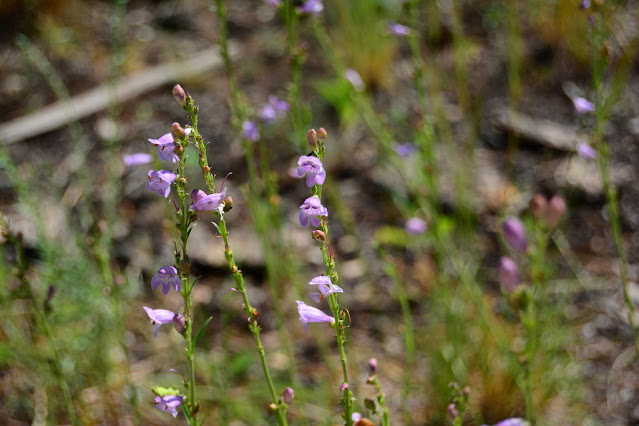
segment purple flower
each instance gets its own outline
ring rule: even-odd
[[[278,7],[282,5],[281,0],[263,0],[266,4],[273,7]]]
[[[169,196],[171,184],[176,180],[177,175],[171,172],[163,170],[157,171],[150,170],[148,174],[148,179],[146,183],[146,188],[166,198]]]
[[[214,211],[218,209],[223,203],[223,201],[226,196],[226,187],[222,192],[218,193],[208,194],[198,189],[194,189],[191,194],[193,204],[190,208],[195,211]]]
[[[134,153],[136,154],[124,155],[123,160],[126,166],[131,167],[147,164],[152,161],[152,155],[145,153]]]
[[[175,163],[180,159],[174,151],[176,146],[173,137],[171,133],[167,133],[158,139],[149,139],[147,140],[157,146],[160,158],[164,161],[169,161]]]
[[[301,13],[305,13],[315,15],[317,15],[322,12],[324,8],[322,0],[308,0],[297,10]]]
[[[427,229],[427,223],[421,219],[414,217],[412,217],[407,220],[405,224],[405,231],[411,235],[418,235],[425,232]]]
[[[269,102],[261,108],[259,115],[260,118],[263,122],[268,123],[274,121],[281,115],[288,111],[291,105],[286,101],[280,99],[272,94],[269,98]]]
[[[242,123],[242,137],[250,141],[254,142],[258,141],[260,137],[258,125],[253,121],[247,120]]]
[[[505,256],[500,259],[498,270],[498,274],[499,280],[505,291],[510,292],[514,291],[520,284],[520,278],[517,265],[515,261],[511,258]]]
[[[166,295],[169,291],[172,286],[176,292],[180,292],[181,281],[176,268],[172,266],[167,265],[160,268],[156,274],[152,277],[151,285],[153,290],[157,289],[161,284],[162,288],[162,292]]]
[[[300,316],[300,320],[304,326],[304,329],[307,330],[307,324],[310,322],[327,322],[334,323],[334,318],[326,314],[320,310],[316,308],[307,305],[301,301],[297,301],[298,307],[298,312]]]
[[[409,143],[402,143],[394,142],[392,145],[392,149],[399,155],[402,157],[406,158],[408,157],[416,151],[416,148],[413,144]]]
[[[294,388],[288,387],[283,391],[282,397],[285,403],[290,405],[294,399],[295,393],[293,389]]]
[[[363,91],[365,87],[365,84],[359,73],[353,69],[346,69],[344,72],[344,78],[351,83],[354,89],[359,92]]]
[[[326,173],[320,160],[314,156],[301,156],[298,161],[297,175],[301,177],[306,173],[306,183],[308,187],[312,187],[315,184],[322,185],[324,182],[326,177]]]
[[[306,199],[300,207],[299,219],[301,226],[305,227],[308,226],[309,222],[315,227],[319,227],[320,223],[318,216],[328,216],[327,210],[321,203],[320,198],[313,196]]]
[[[151,324],[155,326],[154,333],[155,338],[161,325],[165,324],[172,323],[174,318],[176,314],[174,312],[162,309],[152,309],[147,307],[143,307],[151,320]]]
[[[597,158],[597,151],[585,142],[579,142],[576,149],[577,153],[584,158],[595,159]]]
[[[177,408],[182,404],[184,396],[179,395],[166,395],[161,397],[156,395],[155,402],[155,408],[161,411],[171,413],[175,418],[178,413]]]
[[[313,285],[317,285],[321,293],[313,293],[311,297],[315,302],[319,303],[325,298],[329,295],[335,293],[343,293],[343,290],[339,286],[332,284],[331,279],[327,276],[322,276],[314,277],[310,283],[308,284]]]
[[[518,218],[510,217],[503,222],[502,227],[504,238],[510,247],[515,250],[524,253],[527,249],[527,242],[526,231],[523,223]]]
[[[520,418],[513,418],[505,420],[504,420],[494,425],[495,426],[528,426],[531,424],[530,423]]]
[[[595,105],[591,102],[584,98],[580,97],[573,97],[572,100],[575,109],[578,114],[582,114],[591,113],[595,111]]]
[[[405,37],[409,35],[410,35],[411,31],[409,28],[403,25],[395,23],[396,24],[389,24],[388,26],[388,30],[392,35],[400,37]]]

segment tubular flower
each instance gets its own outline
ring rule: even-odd
[[[518,218],[510,217],[503,222],[502,227],[504,238],[510,247],[517,251],[524,253],[528,248],[525,226]]]
[[[310,322],[327,322],[334,323],[334,318],[326,314],[320,310],[316,308],[307,305],[301,301],[297,301],[298,307],[298,312],[300,316],[300,320],[304,326],[304,329],[307,330],[307,324]]]
[[[301,226],[306,227],[310,223],[315,227],[319,227],[320,223],[318,216],[328,216],[327,210],[321,203],[320,198],[313,196],[306,199],[300,207],[299,219]]]
[[[173,266],[166,265],[160,268],[156,274],[152,277],[151,285],[153,290],[157,289],[161,284],[162,288],[162,292],[166,295],[169,291],[172,286],[176,292],[180,292],[181,282],[178,273],[177,269]]]
[[[161,397],[156,395],[155,402],[155,408],[161,411],[171,413],[175,418],[178,413],[177,408],[182,404],[184,397],[180,395],[166,395]]]
[[[308,187],[312,187],[315,184],[321,185],[325,182],[326,174],[320,159],[314,156],[301,156],[298,161],[297,175],[301,177],[306,173],[306,183]]]
[[[505,256],[500,259],[498,270],[498,277],[501,284],[505,291],[510,292],[514,291],[520,284],[520,278],[517,265],[515,261],[511,258]]]
[[[155,326],[154,333],[155,338],[161,325],[166,324],[172,323],[173,319],[176,314],[174,312],[162,309],[152,309],[147,307],[143,307],[150,319],[151,324]]]
[[[223,206],[223,201],[226,196],[226,187],[222,192],[218,193],[208,194],[198,189],[194,189],[191,194],[193,204],[190,208],[195,211],[214,211],[218,209],[222,204]]]
[[[131,167],[150,163],[152,160],[152,155],[145,153],[134,153],[136,154],[124,155],[123,160],[126,166]]]
[[[338,286],[333,284],[328,276],[317,276],[308,283],[311,285],[317,285],[321,293],[313,293],[311,298],[318,303],[320,302],[329,295],[335,293],[343,293],[343,290]]]
[[[171,184],[176,180],[177,175],[171,172],[163,170],[157,171],[150,170],[148,174],[148,179],[146,183],[146,188],[166,198],[170,195],[170,188]]]

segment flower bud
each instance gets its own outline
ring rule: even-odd
[[[530,211],[533,217],[538,220],[543,218],[545,216],[547,208],[547,201],[545,196],[541,194],[536,194],[530,201],[529,205]]]
[[[287,387],[284,391],[282,395],[282,397],[285,403],[287,404],[291,404],[294,398],[295,394],[294,390],[290,387]]]
[[[179,123],[175,122],[171,124],[171,133],[175,140],[183,137],[187,134],[186,133],[184,129]]]
[[[317,132],[317,136],[319,140],[323,140],[327,138],[327,132],[324,128],[320,128]]]
[[[231,196],[227,196],[223,201],[224,206],[223,211],[226,212],[227,212],[232,209],[233,205],[233,200]]]
[[[306,137],[309,147],[313,150],[317,149],[317,133],[314,129],[310,129],[307,133]]]
[[[186,94],[183,88],[178,84],[173,87],[172,92],[175,99],[179,105],[183,107],[186,103]]]
[[[565,213],[566,209],[566,202],[561,196],[555,195],[550,199],[546,213],[546,223],[548,227],[553,228],[557,225]]]
[[[274,403],[270,403],[269,405],[269,409],[274,412],[277,410],[277,405]]]
[[[448,417],[451,422],[455,420],[459,416],[459,412],[456,407],[454,403],[452,403],[448,405],[447,409],[447,413]]]
[[[375,374],[377,370],[378,364],[377,359],[375,358],[370,358],[368,362],[369,370],[372,373],[370,374]]]
[[[504,238],[509,246],[515,250],[523,253],[528,249],[526,231],[523,223],[518,219],[513,217],[509,217],[502,223],[502,229]]]
[[[500,260],[498,269],[498,273],[499,281],[506,292],[511,292],[515,290],[520,284],[520,278],[516,262],[512,258],[504,256]]]
[[[203,167],[202,165],[202,173],[205,175],[210,173],[211,169],[208,165],[204,165]]]
[[[324,232],[320,230],[314,230],[311,235],[313,239],[319,242],[321,242],[325,241],[326,236]]]
[[[340,391],[342,392],[348,388],[349,386],[347,382],[344,382],[340,387]]]
[[[186,331],[186,327],[185,320],[183,316],[177,313],[176,313],[172,320],[173,322],[174,327],[177,332],[183,335],[184,335]]]

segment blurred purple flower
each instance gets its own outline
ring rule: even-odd
[[[360,421],[362,417],[360,413],[358,412],[354,412],[352,415],[352,419],[354,422],[358,422]]]
[[[425,232],[428,227],[426,222],[421,219],[414,217],[408,218],[405,224],[405,231],[411,235],[417,235]]]
[[[306,173],[306,183],[308,187],[312,187],[315,184],[322,185],[324,182],[326,177],[326,173],[320,160],[314,156],[301,156],[298,161],[297,175],[301,177]]]
[[[520,284],[520,278],[517,265],[515,261],[511,258],[505,256],[500,259],[498,270],[498,275],[500,284],[502,285],[505,291],[510,292],[514,291]]]
[[[282,115],[288,111],[290,107],[290,105],[287,101],[279,99],[277,96],[271,95],[267,104],[262,107],[259,113],[259,117],[263,122],[268,123],[275,121],[280,115]]]
[[[283,392],[282,397],[285,403],[290,405],[292,402],[294,398],[295,394],[294,389],[290,387],[287,387]]]
[[[180,159],[174,151],[176,146],[173,137],[171,133],[167,133],[158,139],[149,139],[147,140],[157,146],[160,158],[164,161],[169,161],[175,163]]]
[[[297,10],[301,13],[305,13],[315,15],[317,15],[322,12],[324,8],[322,0],[308,0]]]
[[[242,137],[250,141],[254,142],[258,141],[260,137],[259,130],[257,123],[253,121],[247,120],[242,123]]]
[[[147,164],[152,161],[152,155],[145,153],[134,153],[136,154],[124,155],[123,160],[126,166],[131,167]]]
[[[597,151],[585,142],[579,142],[576,149],[577,153],[582,157],[592,159],[596,159],[597,157]]]
[[[510,418],[512,419],[507,419],[500,422],[494,425],[495,426],[528,426],[531,424],[530,423],[520,418]]]
[[[388,26],[388,30],[392,35],[400,37],[405,37],[409,35],[410,35],[411,31],[408,27],[405,26],[400,24],[395,23],[393,24],[389,24]]]
[[[321,293],[314,293],[310,296],[315,302],[319,303],[325,298],[329,295],[335,293],[343,293],[343,290],[339,286],[332,284],[331,279],[327,276],[317,276],[308,283],[311,285],[317,285]]]
[[[177,175],[171,172],[163,170],[157,171],[150,170],[148,174],[148,179],[146,183],[146,188],[166,198],[170,195],[170,188],[171,184],[176,180]]]
[[[416,148],[413,144],[409,143],[402,143],[394,142],[392,145],[392,149],[399,155],[402,157],[406,158],[413,154],[416,150]]]
[[[593,103],[582,97],[573,97],[572,100],[575,109],[578,114],[582,114],[591,113],[595,111],[595,106]]]
[[[349,81],[355,90],[359,92],[363,91],[365,88],[365,84],[359,73],[355,70],[349,68],[344,71],[344,78]]]
[[[515,250],[524,253],[527,249],[527,242],[526,231],[523,223],[518,219],[513,217],[509,217],[502,223],[502,229],[504,238],[509,246]]]
[[[327,209],[321,204],[321,200],[317,196],[313,196],[306,199],[300,207],[299,219],[301,226],[305,227],[308,226],[309,222],[315,227],[319,227],[320,222],[317,216],[328,216]]]
[[[156,395],[155,402],[155,408],[161,411],[171,413],[175,418],[178,414],[177,408],[182,404],[183,400],[183,396],[179,395],[166,395],[161,397]]]
[[[591,5],[591,1],[589,0],[582,0],[580,3],[580,8],[586,10],[584,9],[589,9]]]
[[[327,322],[334,323],[334,318],[326,314],[317,308],[306,305],[303,301],[297,301],[298,307],[298,311],[300,318],[306,332],[307,328],[307,324],[310,322]]]
[[[268,5],[274,7],[280,7],[282,4],[281,0],[262,0]]]
[[[166,295],[169,291],[172,286],[176,292],[180,292],[181,281],[176,268],[172,266],[168,265],[160,268],[157,273],[152,277],[151,285],[153,290],[157,289],[161,284],[162,288],[162,292]]]
[[[152,309],[147,307],[143,307],[150,319],[151,324],[155,326],[154,333],[155,338],[161,325],[171,323],[173,322],[173,319],[176,314],[174,312],[162,309]]]
[[[194,189],[191,194],[193,204],[190,208],[195,211],[214,211],[218,209],[223,203],[223,201],[226,196],[226,187],[222,192],[218,193],[208,194],[198,189]]]

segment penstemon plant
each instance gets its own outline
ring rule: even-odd
[[[177,388],[154,387],[156,408],[170,413],[175,417],[181,408],[189,425],[203,425],[204,418],[198,416],[200,409],[196,389],[194,356],[197,340],[212,317],[208,318],[194,334],[192,291],[197,281],[190,276],[191,263],[187,250],[188,239],[201,211],[212,211],[218,220],[213,223],[224,241],[225,258],[237,287],[233,290],[242,296],[243,308],[249,319],[249,328],[254,337],[272,401],[270,406],[276,416],[279,425],[287,425],[286,411],[294,396],[293,388],[286,388],[279,398],[274,387],[266,360],[265,351],[260,338],[260,327],[257,321],[259,311],[250,304],[241,270],[236,265],[229,241],[229,234],[223,214],[232,208],[232,198],[226,196],[226,188],[216,192],[214,176],[208,163],[205,143],[198,130],[198,109],[191,96],[186,93],[180,85],[173,87],[173,96],[186,113],[192,124],[185,129],[175,122],[171,127],[171,132],[158,139],[149,139],[157,148],[161,159],[176,165],[176,173],[167,170],[149,171],[146,188],[168,199],[173,185],[177,194],[177,201],[172,200],[175,207],[176,227],[179,231],[179,240],[174,243],[175,266],[167,265],[160,268],[151,283],[153,290],[161,287],[164,295],[173,290],[182,294],[184,310],[182,314],[163,309],[144,308],[155,327],[154,337],[162,324],[172,323],[176,329],[185,339],[188,375],[184,377],[185,396]],[[191,202],[188,206],[186,185],[188,181],[185,170],[186,150],[190,144],[198,150],[199,164],[209,194],[197,188],[190,192]]]

